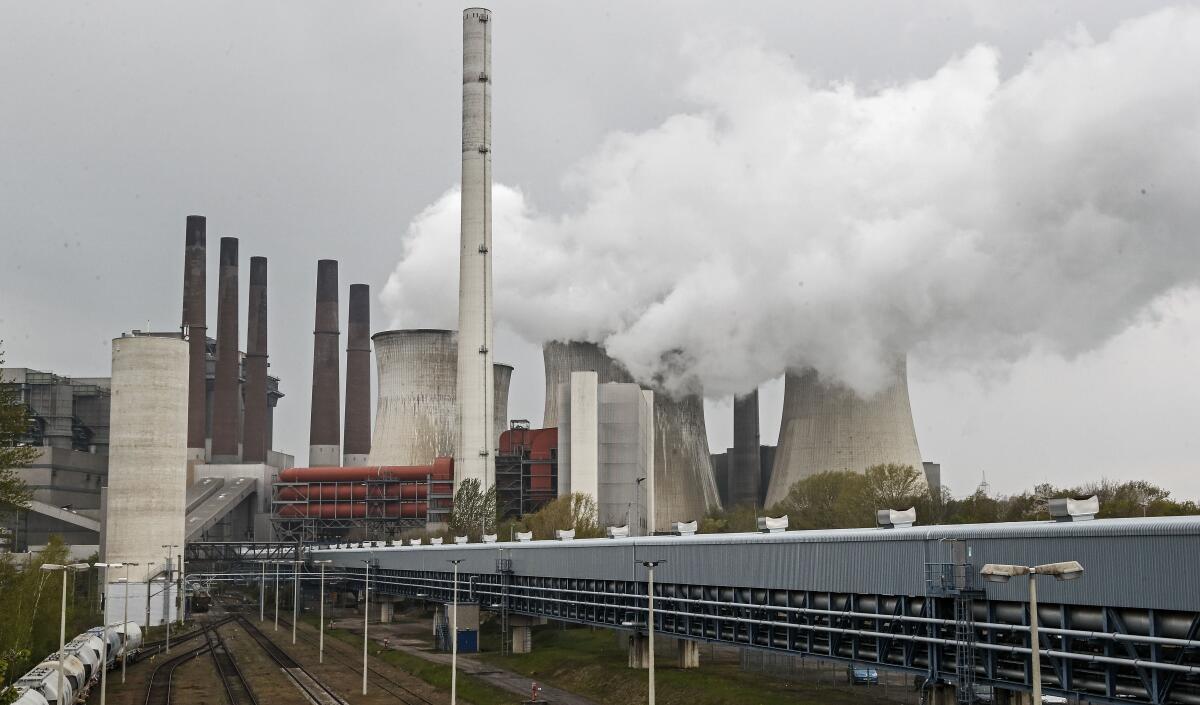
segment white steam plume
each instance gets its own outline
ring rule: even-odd
[[[674,390],[699,382],[710,395],[740,392],[792,368],[810,366],[867,394],[888,381],[893,351],[910,350],[932,363],[972,366],[1016,359],[1036,348],[1071,355],[1092,349],[1144,314],[1159,296],[1198,283],[1200,268],[1200,11],[1172,8],[1123,24],[1102,42],[1080,30],[1035,52],[1015,76],[1001,80],[995,50],[980,45],[927,78],[867,92],[850,85],[815,85],[782,55],[760,48],[693,47],[694,68],[685,90],[696,109],[669,117],[652,131],[613,134],[567,177],[586,205],[575,213],[538,213],[520,190],[497,184],[494,194],[496,314],[529,340],[576,339],[602,342],[641,379],[657,378]],[[452,189],[413,220],[405,239],[403,256],[382,295],[396,326],[455,325],[459,194]]]

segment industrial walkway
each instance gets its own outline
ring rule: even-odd
[[[1039,579],[1041,675],[1047,693],[1082,695],[1092,703],[1200,703],[1200,563],[1200,517],[1175,517],[926,527],[405,547],[371,544],[313,549],[312,558],[333,561],[331,577],[362,586],[365,561],[371,561],[371,593],[450,602],[454,589],[452,561],[459,561],[458,597],[502,614],[534,616],[642,633],[647,625],[647,576],[643,561],[660,561],[655,573],[655,630],[667,636],[861,663],[923,675],[929,687],[941,690],[993,686],[1013,693],[1027,692],[1031,680],[1027,577],[1002,584],[977,582],[983,563],[1031,565],[1077,559],[1087,572],[1074,582]]]

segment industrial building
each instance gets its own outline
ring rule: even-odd
[[[654,390],[654,480],[655,492],[654,531],[668,531],[674,522],[698,520],[721,506],[707,441],[702,397],[697,393],[676,398],[664,393]],[[629,372],[594,343],[552,341],[543,345],[546,385],[544,424],[548,428],[558,425],[560,412],[559,386],[570,382],[571,372],[595,371],[598,384],[635,382]]]
[[[531,429],[528,420],[513,420],[509,429],[501,434],[498,445],[496,464],[497,482],[497,513],[499,518],[514,518],[535,512],[547,503],[558,497],[558,428]]]
[[[923,467],[910,406],[907,382],[906,357],[898,356],[894,368],[894,381],[884,390],[865,399],[847,386],[821,379],[814,370],[786,374],[784,402],[778,444],[766,499],[766,506],[774,505],[784,498],[794,483],[818,473],[830,471],[848,471],[861,472],[875,465],[889,463],[908,465],[920,471]]]

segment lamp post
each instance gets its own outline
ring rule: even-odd
[[[298,610],[299,594],[298,596],[299,580],[299,569],[303,562],[302,560],[292,560],[293,574],[293,609],[292,632],[292,644],[296,645],[297,624],[299,615]]]
[[[648,569],[648,615],[647,619],[648,641],[648,705],[655,705],[655,673],[654,650],[654,567],[666,562],[665,560],[639,560],[637,562]]]
[[[123,580],[125,584],[124,593],[124,610],[122,632],[124,636],[124,642],[125,646],[122,650],[122,668],[121,681],[124,685],[126,678],[126,667],[128,650],[128,603],[130,583],[129,578],[129,566],[140,566],[139,562],[124,562],[125,576]]]
[[[108,668],[108,643],[107,630],[109,625],[107,592],[105,588],[103,599],[102,629],[101,683],[100,705],[104,705],[106,700],[106,675]],[[122,563],[107,563],[97,562],[92,566],[105,569],[102,577],[104,586],[107,587],[107,570],[114,567],[121,567]]]
[[[280,571],[280,562],[276,560],[275,565],[274,605],[274,631],[278,632],[279,591]]]
[[[320,591],[319,614],[319,663],[323,663],[324,625],[324,609],[325,593],[324,589],[325,573],[325,566],[333,561],[328,560],[314,560],[313,563],[320,566]]]
[[[262,563],[262,571],[260,583],[260,624],[265,621],[265,586],[267,561],[263,560]]]
[[[458,588],[458,578],[459,564],[465,559],[455,559],[447,561],[453,564],[453,586],[452,609],[450,636],[452,648],[451,698],[450,705],[456,705],[456,679],[457,671],[456,667],[458,646],[457,624]]]
[[[67,573],[90,568],[88,564],[82,563],[63,565],[59,564],[43,564],[40,570],[49,571],[62,571],[63,575],[62,582],[60,618],[60,644],[58,664],[59,675],[57,697],[61,703],[63,697],[65,678],[65,633],[67,586]]]
[[[368,634],[370,571],[371,559],[359,559],[366,564],[364,595],[364,627],[363,650],[363,665],[362,694],[367,695],[368,654]]]
[[[1025,566],[1001,564],[986,564],[979,572],[989,582],[1007,583],[1010,578],[1017,576],[1029,576],[1030,644],[1032,680],[1032,699],[1034,703],[1042,703],[1042,687],[1040,663],[1040,643],[1038,633],[1038,609],[1036,587],[1036,575],[1050,575],[1059,581],[1073,580],[1082,576],[1084,569],[1078,561],[1067,561],[1033,566]]]
[[[166,579],[164,583],[164,609],[167,613],[165,621],[166,627],[166,640],[164,652],[170,654],[170,629],[171,621],[169,618],[169,609],[170,587],[174,563],[172,558],[174,549],[179,546],[171,543],[160,546],[168,552],[165,559],[166,567]]]

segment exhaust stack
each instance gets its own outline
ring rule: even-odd
[[[314,340],[313,377],[310,417],[310,438],[309,467],[338,466],[341,460],[339,419],[340,415],[339,391],[340,383],[339,344],[340,332],[338,328],[338,264],[336,260],[319,260],[317,273]]]
[[[250,258],[250,271],[247,332],[247,346],[244,365],[245,369],[245,407],[243,423],[243,461],[249,463],[265,463],[268,448],[267,439],[267,416],[268,410],[267,387],[268,360],[267,295],[267,258],[255,256]]]
[[[491,13],[488,9],[470,8],[463,13],[462,140],[461,150],[462,170],[458,338],[456,387],[457,442],[455,450],[455,488],[465,479],[477,479],[485,490],[495,484],[493,370],[493,345],[491,233]]]
[[[370,309],[369,286],[365,284],[352,284],[349,289],[348,332],[343,446],[343,465],[349,467],[366,465],[371,446],[370,413],[371,409],[370,388]]]
[[[239,372],[240,364],[238,346],[239,321],[238,314],[238,238],[222,237],[220,243],[217,336],[217,355],[214,388],[211,459],[213,463],[235,463],[240,461],[238,437],[239,427]]]
[[[187,461],[204,463],[206,453],[207,394],[206,381],[207,328],[206,321],[206,220],[204,216],[191,215],[186,218],[183,294],[182,331],[189,339],[187,445]]]

